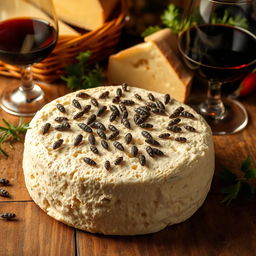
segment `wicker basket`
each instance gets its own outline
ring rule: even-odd
[[[60,78],[65,72],[65,66],[70,63],[74,62],[75,58],[80,52],[88,50],[92,51],[90,62],[94,63],[107,57],[114,51],[115,47],[119,40],[122,28],[124,24],[127,10],[126,0],[120,0],[119,10],[110,21],[107,21],[103,26],[96,30],[85,33],[78,36],[67,36],[69,35],[59,36],[58,42],[54,50],[49,57],[32,67],[34,78],[41,81],[52,82]],[[2,75],[14,77],[20,77],[20,68],[0,61],[0,74]]]

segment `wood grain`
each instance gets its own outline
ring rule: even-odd
[[[114,255],[123,256],[130,256],[134,255],[147,256],[159,256],[174,255],[199,256],[203,255],[214,256],[218,255],[225,256],[251,256],[255,255],[256,227],[256,216],[255,205],[253,202],[249,203],[244,203],[234,204],[228,207],[224,206],[220,202],[223,197],[214,195],[209,195],[203,206],[186,222],[169,227],[155,234],[140,236],[113,237],[100,235],[93,235],[79,230],[77,236],[78,244],[78,251],[80,256],[88,255],[95,256],[99,255],[106,256]],[[244,206],[246,210],[242,210]]]
[[[13,221],[0,220],[0,239],[1,243],[0,250],[0,255],[5,256],[18,256],[22,255],[27,256],[45,256],[56,255],[68,256],[75,255],[75,242],[74,229],[70,228],[62,223],[58,222],[51,218],[32,202],[9,202],[11,203],[0,202],[0,212],[13,212],[17,214],[17,219]]]
[[[220,192],[220,185],[218,174],[224,164],[235,171],[239,169],[241,162],[249,154],[256,166],[256,92],[242,101],[250,114],[250,122],[246,129],[239,133],[227,136],[214,136],[216,159],[216,165],[215,174],[211,190],[204,204],[190,219],[183,223],[169,227],[160,232],[151,235],[125,237],[96,235],[74,229],[56,221],[48,216],[33,203],[27,192],[24,182],[22,168],[23,143],[14,143],[14,150],[5,145],[5,149],[9,152],[9,159],[0,155],[0,177],[7,178],[12,182],[10,186],[5,187],[11,194],[10,198],[0,197],[0,212],[15,212],[18,220],[9,222],[0,219],[0,255],[6,256],[13,255],[44,255],[63,256],[67,255],[92,256],[170,256],[256,256],[256,209],[255,202],[237,201],[227,207],[220,203],[223,198]],[[51,93],[51,100],[68,92],[65,86],[59,84],[44,87]],[[15,86],[18,81],[14,79],[0,78],[0,93],[5,86]],[[0,110],[0,116],[14,124],[18,124],[19,118],[7,114]]]
[[[1,155],[0,158],[1,173],[0,176],[2,178],[8,179],[10,183],[10,185],[3,187],[3,188],[9,192],[10,196],[11,197],[0,197],[0,202],[5,201],[16,201],[31,200],[30,196],[29,195],[25,186],[24,178],[22,168],[23,143],[19,142],[14,144],[14,150],[9,148],[8,145],[6,148],[9,155],[8,159],[5,157]]]

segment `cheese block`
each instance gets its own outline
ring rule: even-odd
[[[192,81],[192,74],[183,64],[180,60],[177,50],[177,37],[168,29],[164,29],[158,32],[157,32],[150,36],[146,37],[144,42],[127,49],[123,50],[109,58],[108,73],[108,78],[111,84],[117,84],[125,82],[131,85],[163,93],[169,93],[176,99],[184,103],[189,94],[190,88]]]
[[[1,1],[1,2],[0,6],[2,10],[6,10],[2,16],[3,19],[9,19],[17,17],[17,13],[19,17],[27,17],[27,16],[31,17],[44,19],[48,19],[48,16],[42,11],[34,5],[26,1],[7,0],[9,1]],[[59,35],[79,35],[79,33],[73,29],[71,27],[60,21],[58,21],[59,31]],[[15,10],[18,10],[18,13],[15,12]]]
[[[111,13],[119,0],[71,0],[73,1],[67,0],[53,0],[56,10],[58,17],[62,20],[69,24],[88,30],[94,30],[102,26],[108,18]]]
[[[44,106],[34,117],[26,134],[23,161],[23,168],[27,189],[32,198],[47,214],[60,221],[74,227],[91,232],[115,235],[132,235],[156,232],[170,225],[184,221],[192,215],[202,205],[210,188],[214,170],[214,151],[211,131],[204,119],[189,107],[173,99],[168,100],[168,96],[139,88],[129,87],[124,91],[121,86],[105,86],[71,93],[59,98]],[[121,98],[115,97],[122,94]]]

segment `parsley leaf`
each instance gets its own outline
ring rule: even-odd
[[[248,169],[245,173],[245,176],[243,176],[247,179],[252,179],[256,178],[256,168],[252,168]]]
[[[161,20],[164,28],[165,27],[170,28],[173,32],[177,34],[187,29],[192,25],[197,23],[200,17],[199,13],[193,14],[185,20],[183,19],[182,14],[182,9],[181,9],[177,7],[173,4],[169,4],[167,8],[163,13],[161,16]],[[221,16],[216,15],[216,14],[212,16],[211,23],[214,24],[226,24],[234,26],[238,26],[244,28],[248,28],[248,22],[246,18],[239,15],[235,16],[233,16],[227,11],[229,10],[225,10],[223,15]],[[142,37],[148,36],[149,35],[161,29],[161,26],[150,26],[142,33]]]
[[[222,183],[227,184],[231,184],[236,182],[237,176],[228,169],[229,168],[223,167],[223,169],[219,174],[220,180],[221,178]]]
[[[90,58],[92,53],[89,51],[84,51],[86,52],[81,52],[76,58],[79,62],[75,64],[71,64],[66,67],[67,76],[62,76],[61,78],[65,81],[67,82],[67,87],[71,90],[73,91],[82,89],[93,88],[101,85],[105,78],[101,69],[98,64],[94,65],[93,67],[89,66],[88,62]]]
[[[242,163],[241,167],[241,171],[245,172],[250,168],[251,164],[251,160],[249,156],[247,156],[247,157]]]
[[[145,37],[154,33],[162,29],[160,26],[148,26],[150,27],[146,28],[147,29],[143,31],[145,32],[142,32],[141,36],[144,37]]]
[[[219,175],[221,181],[223,185],[221,189],[221,194],[222,192],[225,196],[222,202],[227,204],[228,205],[235,199],[239,198],[237,197],[242,197],[246,199],[250,200],[254,198],[256,194],[256,188],[255,183],[252,183],[253,179],[256,179],[256,168],[251,167],[252,163],[251,159],[248,155],[247,158],[242,162],[239,173],[237,174],[236,174],[231,171],[226,167],[225,166]]]
[[[162,23],[167,27],[171,29],[174,33],[178,33],[180,30],[181,32],[182,24],[181,10],[174,5],[175,4],[170,4],[164,12],[161,17]]]
[[[232,17],[226,9],[224,12],[224,15],[222,17],[216,16],[218,15],[213,15],[212,18],[211,23],[214,24],[228,24],[234,26],[238,26],[246,29],[247,27],[248,29],[248,22],[246,18],[239,15]]]
[[[232,200],[236,199],[240,191],[241,187],[241,182],[239,181],[234,184],[223,188],[222,187],[221,192],[224,194],[226,194],[225,198],[222,201],[222,202],[227,204],[228,205],[230,204]]]

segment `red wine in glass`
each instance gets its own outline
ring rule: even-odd
[[[10,64],[21,65],[27,65],[39,62],[43,59],[48,56],[53,49],[57,41],[57,31],[51,24],[46,21],[37,19],[27,18],[15,18],[0,22],[0,59]]]
[[[47,103],[51,94],[46,95],[44,91],[38,84],[33,81],[32,69],[32,65],[41,61],[47,57],[52,51],[57,43],[58,33],[58,21],[55,12],[52,0],[29,1],[27,0],[10,0],[6,1],[0,1],[0,60],[12,65],[19,65],[19,72],[21,79],[19,86],[15,88],[11,86],[6,86],[0,96],[0,107],[9,114],[20,116],[32,116]]]
[[[243,129],[246,125],[248,121],[248,116],[246,111],[242,104],[237,101],[229,99],[221,99],[221,85],[225,83],[230,83],[242,78],[256,67],[256,36],[246,29],[235,26],[220,24],[212,24],[210,19],[208,23],[198,24],[191,27],[179,34],[178,47],[180,52],[183,57],[184,63],[200,77],[208,80],[208,87],[207,98],[203,101],[198,98],[191,100],[190,104],[199,112],[203,115],[211,127],[214,135],[221,135],[234,133]],[[212,11],[211,15],[214,15],[214,6],[219,5],[230,6],[228,2],[211,2]]]
[[[210,79],[221,80],[219,81],[226,82],[233,81],[242,77],[245,75],[256,66],[256,36],[244,29],[227,25],[220,25],[207,24],[205,25],[201,25],[190,28],[189,32],[183,33],[180,37],[180,50],[188,67],[195,71],[198,75],[209,80]]]

